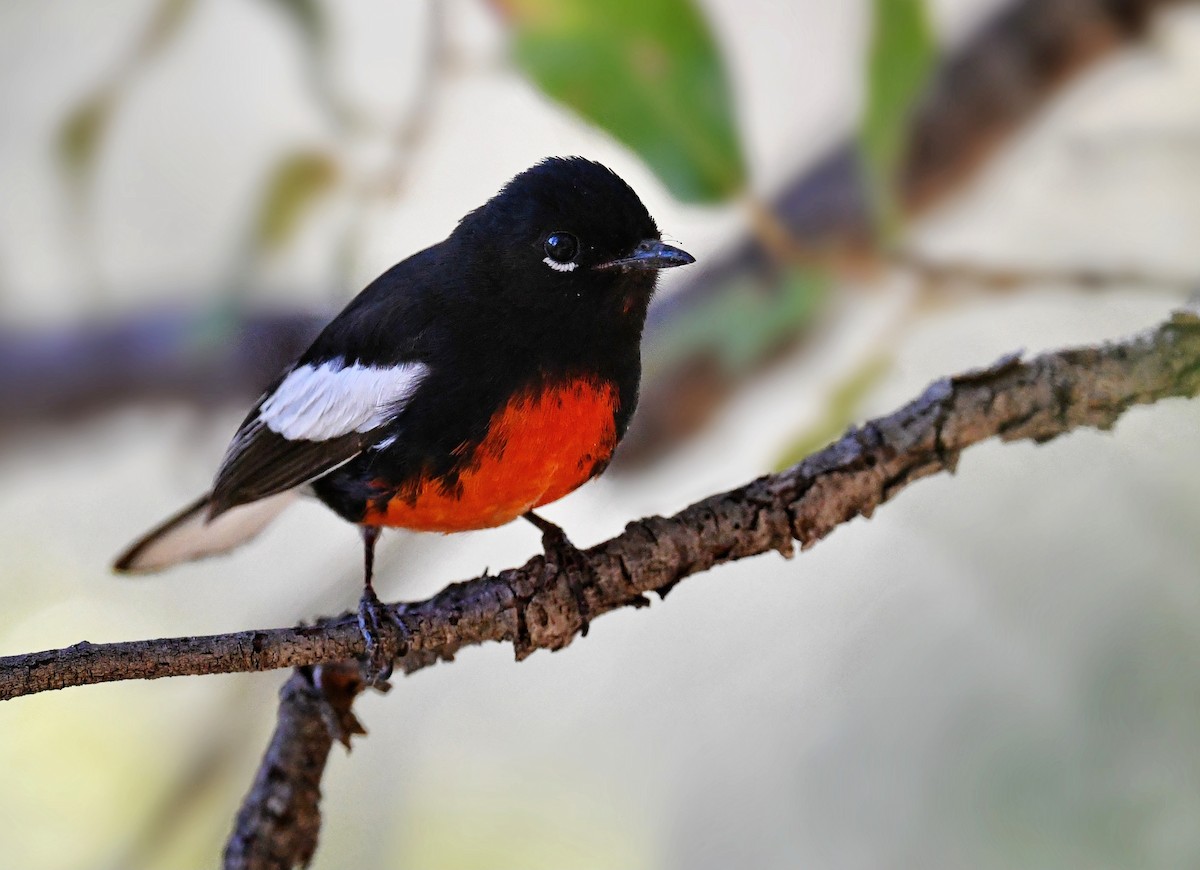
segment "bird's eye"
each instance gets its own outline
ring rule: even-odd
[[[574,269],[577,265],[574,261],[579,251],[579,245],[575,236],[566,232],[557,231],[552,233],[546,238],[544,249],[547,256],[544,260],[546,264],[559,271],[569,271]]]

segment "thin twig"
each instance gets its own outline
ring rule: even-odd
[[[1035,284],[1052,284],[1085,291],[1093,291],[1124,287],[1154,288],[1185,296],[1200,287],[1200,274],[1194,276],[1159,274],[1136,270],[1054,267],[1028,267],[932,259],[911,251],[899,251],[891,258],[895,265],[918,276],[934,290],[943,291],[948,288],[965,286],[995,293],[1013,291]]]

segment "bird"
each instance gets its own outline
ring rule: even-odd
[[[663,241],[657,225],[633,189],[610,168],[582,157],[549,157],[515,176],[484,204],[465,215],[445,239],[392,266],[360,292],[263,393],[233,435],[208,492],[134,542],[113,563],[117,573],[150,573],[233,549],[253,538],[300,495],[314,496],[362,533],[364,583],[356,617],[377,676],[390,674],[390,664],[378,660],[382,622],[390,617],[374,590],[374,552],[382,528],[449,533],[497,527],[524,517],[540,531],[547,558],[587,569],[586,560],[561,529],[534,512],[602,474],[626,431],[638,401],[643,327],[660,270],[696,262],[686,251]],[[580,588],[572,587],[585,633],[589,614]]]

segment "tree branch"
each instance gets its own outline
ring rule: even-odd
[[[586,551],[595,573],[583,590],[593,618],[623,606],[645,606],[649,590],[664,594],[683,578],[720,564],[774,550],[790,557],[794,539],[806,548],[858,515],[866,517],[910,483],[939,471],[952,471],[963,449],[997,435],[1004,441],[1027,439],[1042,442],[1079,427],[1110,428],[1129,406],[1200,393],[1200,308],[1181,311],[1154,330],[1117,343],[1051,352],[1024,362],[1013,355],[986,369],[936,381],[918,398],[891,415],[867,423],[792,468],[696,503],[670,518],[650,517],[630,524],[623,534]],[[354,616],[346,614],[310,626],[98,645],[85,642],[63,649],[0,658],[0,700],[70,686],[120,680],[265,670],[341,661],[366,653]],[[452,657],[459,648],[491,641],[513,641],[518,660],[539,648],[558,649],[570,643],[581,624],[569,582],[539,555],[522,567],[452,585],[427,600],[392,606],[406,636],[388,636],[406,673]]]
[[[342,663],[297,669],[281,690],[277,725],[252,786],[239,811],[224,856],[224,870],[250,870],[306,866],[315,852],[320,826],[320,782],[335,735],[348,749],[350,734],[365,733],[351,711],[352,702],[362,688],[356,664]]]

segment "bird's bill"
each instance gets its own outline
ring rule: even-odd
[[[655,270],[687,265],[695,262],[695,258],[683,250],[658,240],[647,240],[638,244],[631,255],[597,265],[596,269],[624,269]]]

